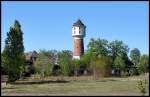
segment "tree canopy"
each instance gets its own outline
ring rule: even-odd
[[[23,32],[21,30],[21,26],[19,22],[20,21],[15,20],[14,26],[12,27],[10,27],[10,31],[7,33],[7,37],[5,41],[5,47],[3,52],[5,60],[5,62],[4,66],[7,68],[8,76],[9,81],[14,81],[20,78],[23,73],[25,69],[25,57],[24,52],[23,37]]]
[[[135,65],[137,65],[139,63],[141,54],[140,53],[139,49],[137,48],[133,48],[135,49],[132,49],[130,53],[130,57],[132,61],[134,64]]]

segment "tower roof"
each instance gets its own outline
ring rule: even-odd
[[[77,21],[77,22],[74,23],[73,26],[85,26],[79,18]]]

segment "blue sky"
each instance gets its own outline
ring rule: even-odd
[[[22,2],[16,1],[3,1],[2,4],[2,21],[1,26],[2,30],[1,41],[3,51],[4,46],[4,42],[6,38],[6,34],[9,30],[10,26],[14,24],[15,19],[20,20],[19,21],[22,26],[24,41],[25,52],[29,51],[42,49],[51,50],[51,49],[62,50],[68,49],[69,50],[73,50],[73,41],[71,29],[74,22],[79,18],[81,19],[83,23],[87,26],[86,31],[86,36],[84,39],[84,45],[86,50],[90,38],[99,38],[106,39],[109,41],[117,40],[121,40],[129,46],[130,50],[134,48],[138,48],[142,54],[146,53],[147,55],[149,52],[149,2],[145,1],[135,1],[131,2],[127,1],[118,1],[114,2],[108,1],[107,2],[101,1],[94,1],[96,2],[89,1],[85,2],[77,1],[64,1],[60,2],[60,1],[55,2],[49,1],[51,2],[45,1],[46,2],[39,1],[41,2],[21,1]]]

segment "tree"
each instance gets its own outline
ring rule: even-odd
[[[138,69],[140,74],[143,73],[145,73],[149,71],[149,56],[145,54],[141,56],[140,61],[138,65]]]
[[[139,63],[140,59],[140,54],[141,56],[139,49],[135,48],[133,49],[132,49],[130,53],[130,57],[132,61],[134,64],[135,65],[137,65]]]
[[[7,37],[5,41],[4,55],[6,63],[5,65],[7,65],[6,68],[7,66],[8,76],[8,80],[11,82],[13,82],[20,78],[22,76],[25,69],[23,69],[25,65],[25,57],[24,53],[23,38],[23,32],[21,30],[21,26],[20,24],[16,19],[13,27],[10,27],[10,31],[7,33]]]
[[[125,64],[129,62],[127,54],[129,50],[128,46],[121,41],[117,40],[114,41],[110,42],[109,45],[109,51],[110,53],[109,54],[112,58],[113,62],[112,67],[113,67],[113,71],[116,71],[113,73],[118,73],[117,76],[119,74],[120,75],[121,68],[123,70],[125,70],[126,65],[127,65],[129,64]]]
[[[57,50],[40,50],[41,54],[43,54],[48,57],[51,62],[53,65],[57,63],[56,60],[57,62],[57,52],[58,54]]]
[[[130,59],[128,57],[126,53],[122,55],[122,59],[123,59],[125,64],[124,65],[126,66],[122,66],[125,68],[123,68],[125,75],[129,75],[127,76],[132,75],[131,72],[133,69],[134,65]]]
[[[8,73],[6,62],[6,60],[4,56],[4,53],[2,51],[1,58],[1,65],[2,75],[7,75]]]
[[[117,73],[117,75],[121,76],[120,75],[121,71],[123,71],[125,67],[125,62],[121,57],[117,56],[114,61],[114,67]]]
[[[147,86],[148,88],[147,83],[148,83],[146,79],[142,79],[144,80],[140,80],[136,83],[139,83],[137,84],[139,91],[140,89],[141,96],[145,96],[145,95],[147,92]]]
[[[72,51],[68,50],[63,50],[59,52],[58,53],[59,58],[66,57],[70,58],[71,59],[73,54]]]
[[[80,70],[81,60],[75,59],[74,58],[71,62],[71,66],[72,64],[74,69],[73,72],[74,70],[74,75],[77,76],[78,76],[79,68]]]
[[[71,64],[72,56],[72,52],[68,50],[64,50],[60,52],[58,52],[58,64],[60,65],[62,74],[66,76],[72,75],[71,74]]]
[[[96,40],[92,38],[89,43],[88,46],[88,51],[92,52],[92,54],[95,54],[97,56],[108,56],[109,51],[108,50],[108,41],[104,39],[99,39],[101,38],[96,39]]]
[[[35,72],[39,74],[40,74],[41,78],[45,78],[43,77],[48,76],[52,74],[52,65],[53,67],[51,60],[50,60],[48,55],[46,55],[48,54],[44,52],[47,52],[45,50],[41,50],[39,53],[39,55],[35,63],[34,64]]]
[[[138,66],[140,59],[140,53],[139,49],[135,48],[130,51],[130,55],[131,61],[132,61],[134,65],[132,67],[131,74],[134,75],[139,75]]]
[[[71,75],[70,62],[71,61],[67,58],[64,58],[59,61],[60,68],[61,66],[61,71],[63,75],[67,76]]]
[[[92,55],[91,52],[87,51],[87,53],[86,51],[82,57],[81,55],[81,59],[79,60],[81,60],[81,64],[80,68],[83,72],[84,75],[87,75],[88,71],[90,71],[90,64]]]
[[[129,50],[128,46],[121,41],[115,40],[116,41],[112,41],[109,45],[110,56],[112,56],[113,62],[117,56],[121,56],[120,57],[125,54],[127,54]]]
[[[111,68],[112,62],[111,58],[106,56],[98,57],[93,56],[91,61],[91,65],[90,66],[92,70],[93,68],[93,73],[94,79],[96,79],[100,77],[109,76],[111,72]]]

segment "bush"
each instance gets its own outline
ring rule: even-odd
[[[41,62],[35,62],[34,66],[35,68],[35,73],[37,73],[44,77],[47,76],[51,75],[52,73],[52,64],[50,63],[44,64]]]
[[[98,58],[92,58],[91,63],[91,69],[93,69],[93,74],[95,79],[100,78],[98,77],[103,77],[110,76],[111,72],[111,69],[112,61],[110,57],[103,57],[105,56]]]
[[[67,76],[71,75],[71,73],[70,66],[71,68],[70,64],[70,60],[67,58],[63,58],[65,59],[61,59],[60,62],[59,62],[62,74],[63,75]]]
[[[143,80],[138,81],[138,88],[140,91],[140,92],[142,95],[143,96],[146,94],[147,90],[146,86],[147,88],[147,80],[145,79]]]
[[[131,76],[135,75],[139,75],[139,72],[137,67],[131,67],[131,70],[130,68],[129,72]]]

